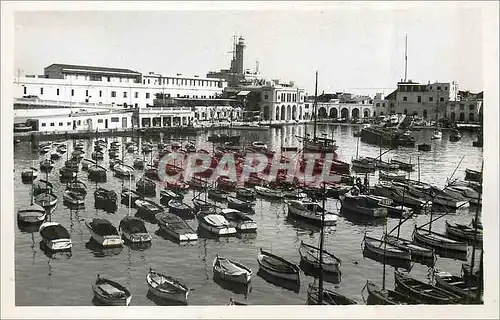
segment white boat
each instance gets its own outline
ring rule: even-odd
[[[39,194],[35,196],[35,198],[34,202],[38,204],[46,209],[50,209],[55,208],[56,204],[57,204],[58,200],[57,196],[52,192],[52,188],[48,190]]]
[[[92,285],[92,289],[94,294],[94,298],[104,304],[110,306],[129,306],[132,296],[129,290],[123,286],[116,282],[105,278],[101,278],[98,274],[97,276],[96,282]]]
[[[292,263],[280,257],[269,252],[265,251],[261,248],[257,258],[260,268],[262,269],[272,276],[286,280],[300,282],[300,271],[299,267]]]
[[[451,197],[455,198],[459,200],[468,201],[469,203],[476,204],[481,204],[482,202],[481,196],[477,191],[470,187],[462,185],[448,185],[443,191]]]
[[[222,215],[214,214],[199,214],[197,217],[199,222],[199,226],[204,228],[209,231],[219,236],[227,236],[232,235],[236,233],[236,229],[230,225],[228,221]]]
[[[394,181],[392,180],[399,181],[404,181],[406,178],[406,174],[404,173],[397,173],[382,171],[380,171],[379,174],[379,178],[383,180],[389,180]]]
[[[47,248],[52,251],[61,251],[70,250],[72,247],[72,242],[70,236],[68,232],[62,225],[57,222],[44,222],[40,227],[39,231],[42,238],[42,242],[45,246]]]
[[[229,221],[230,225],[240,232],[256,232],[257,228],[257,225],[255,221],[240,211],[235,209],[222,209],[221,214]]]
[[[213,262],[213,273],[221,279],[227,281],[243,284],[246,284],[250,282],[252,275],[252,270],[240,263],[226,258],[225,257],[221,257],[217,254]]]
[[[263,150],[268,149],[267,143],[266,145],[264,142],[260,141],[256,141],[252,143],[252,146],[257,149],[261,149]]]
[[[91,234],[91,237],[100,245],[104,247],[113,247],[122,246],[123,242],[117,230],[108,220],[99,218],[95,218],[89,223],[86,221],[85,223]]]
[[[42,147],[40,150],[41,153],[44,154],[48,153],[51,149],[51,146],[49,145]]]
[[[148,232],[143,221],[137,218],[129,216],[127,216],[120,221],[119,229],[123,238],[127,241],[131,243],[138,243],[151,242],[152,238]]]
[[[122,163],[117,163],[119,164],[114,165],[113,169],[115,173],[116,176],[121,177],[127,178],[130,177],[134,177],[135,170],[132,168]]]
[[[132,153],[133,153],[137,151],[138,151],[138,149],[137,145],[134,144],[127,147],[127,152]]]
[[[442,137],[442,131],[438,129],[437,129],[435,130],[434,130],[433,134],[431,138],[431,139],[435,140],[437,139],[441,139]]]
[[[45,209],[41,206],[37,204],[33,203],[29,205],[21,208],[20,208],[17,213],[17,218],[20,223],[31,224],[35,224],[43,222],[45,220],[47,213]]]
[[[320,253],[319,248],[309,245],[301,241],[301,244],[299,248],[299,253],[303,261],[315,268],[320,268],[319,253]],[[331,253],[326,250],[323,250],[322,259],[321,269],[326,272],[335,273],[340,273],[341,260]]]
[[[149,289],[152,294],[160,298],[175,301],[186,304],[189,293],[189,289],[183,284],[179,281],[171,277],[164,274],[158,273],[150,269],[150,270],[146,277]]]
[[[180,217],[174,214],[168,213],[162,213],[154,215],[160,228],[175,239],[180,242],[185,241],[194,241],[198,239],[198,236],[195,230],[184,220]]]
[[[323,220],[324,226],[332,225],[336,225],[337,221],[337,215],[328,212],[324,212],[324,216],[322,206],[315,202],[308,202],[297,200],[284,200],[288,207],[288,213],[291,217],[300,218],[307,220],[310,222],[317,223],[321,224],[323,214],[324,217]]]
[[[457,251],[460,252],[467,252],[467,243],[465,242],[457,241],[446,236],[442,234],[427,230],[415,227],[413,234],[413,242],[423,243],[422,244],[436,249]]]
[[[435,204],[448,207],[455,209],[464,208],[468,208],[469,206],[469,201],[467,200],[460,200],[452,198],[448,196],[444,196],[438,195],[433,198],[432,203]]]
[[[262,196],[271,198],[276,199],[280,199],[284,197],[283,192],[279,190],[275,190],[260,186],[255,186],[256,193]]]
[[[85,195],[79,192],[71,190],[65,190],[63,193],[63,201],[64,203],[76,206],[81,206],[85,204]]]
[[[401,248],[393,245],[386,241],[368,236],[365,234],[363,241],[364,246],[363,249],[365,252],[388,258],[398,259],[410,261],[411,259],[411,255],[410,251]]]
[[[417,245],[413,243],[409,240],[390,235],[385,235],[384,238],[385,242],[402,250],[409,251],[412,258],[434,259],[434,249]]]

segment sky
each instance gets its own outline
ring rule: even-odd
[[[28,11],[15,13],[14,46],[14,66],[16,74],[43,74],[43,68],[53,63],[60,63],[129,68],[145,73],[152,71],[166,74],[205,75],[209,71],[229,68],[231,57],[233,35],[244,36],[246,43],[244,68],[254,71],[258,59],[260,72],[267,78],[294,82],[311,94],[315,91],[315,71],[319,72],[318,92],[349,92],[372,95],[377,92],[390,93],[404,76],[405,35],[408,35],[408,79],[423,83],[438,81],[457,81],[461,90],[483,91],[483,48],[482,5],[464,2],[435,3],[431,2],[407,2],[397,6],[386,3],[371,2],[360,5],[295,5],[286,3],[266,8],[265,4],[217,10],[206,6],[190,10],[119,11],[120,7],[112,7],[113,11]]]

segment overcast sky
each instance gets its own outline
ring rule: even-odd
[[[80,11],[16,12],[15,17],[15,70],[27,74],[43,74],[43,68],[53,63],[61,63],[130,68],[144,73],[152,71],[170,74],[198,75],[203,76],[209,71],[230,67],[233,34],[243,35],[247,44],[244,67],[253,71],[258,59],[261,73],[269,78],[291,80],[313,94],[315,70],[319,71],[319,91],[331,92],[340,91],[363,93],[389,92],[404,75],[404,54],[405,34],[408,34],[408,78],[417,82],[458,80],[460,88],[475,91],[483,91],[482,40],[482,6],[464,2],[435,3],[429,2],[410,3],[391,10],[391,5],[372,2],[362,8],[354,5],[349,6],[291,7],[284,2],[282,8],[265,10],[264,4],[258,6],[258,10],[146,11]]]

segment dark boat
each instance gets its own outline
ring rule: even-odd
[[[353,305],[358,303],[348,298],[329,289],[323,288],[323,294],[322,305]],[[313,283],[308,285],[307,295],[308,299],[306,300],[308,305],[319,305],[319,287]]]
[[[76,178],[77,174],[77,173],[72,170],[71,169],[66,167],[63,167],[59,169],[60,178],[63,179],[72,179]]]
[[[39,205],[43,207],[47,210],[49,210],[53,209],[56,205],[58,201],[58,197],[53,193],[52,189],[43,192],[35,196],[34,202]]]
[[[465,180],[469,181],[482,182],[482,176],[481,172],[469,169],[466,169],[465,172]]]
[[[109,220],[98,218],[94,218],[90,223],[86,221],[85,223],[91,234],[92,239],[98,244],[103,247],[122,247],[123,242],[117,230]]]
[[[461,135],[458,130],[454,130],[450,135],[449,137],[449,141],[454,142],[461,140]]]
[[[251,210],[252,208],[252,202],[241,200],[237,198],[229,196],[227,196],[226,199],[228,202],[228,208],[230,208],[244,211]]]
[[[97,163],[93,160],[87,159],[83,159],[81,163],[82,167],[82,170],[88,170],[89,166],[92,165],[96,165]]]
[[[460,297],[452,293],[424,282],[415,279],[396,270],[394,275],[395,279],[396,290],[404,293],[426,304],[455,304],[460,302]]]
[[[149,166],[148,168],[144,170],[144,175],[150,179],[159,180],[158,168],[156,167]]]
[[[471,302],[476,300],[477,294],[479,289],[478,284],[474,283],[468,283],[461,277],[455,276],[447,272],[439,272],[435,274],[436,287],[437,286],[447,291],[453,292],[462,298],[462,302]]]
[[[195,176],[193,176],[191,180],[189,182],[189,186],[192,188],[196,189],[200,189],[204,188],[206,183],[205,180],[202,179]]]
[[[102,160],[104,159],[104,155],[103,153],[99,151],[96,151],[91,154],[91,158],[94,160]]]
[[[217,180],[217,188],[230,191],[234,191],[236,188],[236,181],[232,181],[229,177],[225,176],[220,176]]]
[[[382,289],[373,283],[368,280],[365,286],[368,292],[367,305],[402,305],[421,304],[421,302],[417,300],[399,292],[387,289]]]
[[[130,304],[132,296],[129,290],[123,286],[116,282],[105,278],[101,278],[98,274],[97,276],[96,282],[92,285],[92,289],[94,294],[94,298],[102,303],[102,304],[112,306],[127,306]]]
[[[236,197],[240,199],[247,200],[255,200],[256,198],[256,194],[254,190],[250,188],[237,188],[236,191]]]
[[[135,203],[138,211],[136,212],[139,214],[143,214],[148,216],[149,217],[153,217],[157,214],[165,212],[164,211],[163,207],[157,204],[153,201],[145,199],[137,199]]]
[[[184,195],[180,194],[168,189],[163,189],[161,190],[160,191],[160,202],[164,205],[168,205],[168,202],[173,199],[178,200],[182,200]]]
[[[41,206],[32,202],[30,205],[20,208],[17,213],[17,219],[20,224],[27,224],[38,225],[42,223],[45,219],[47,214],[46,209]]]
[[[241,136],[237,135],[238,136],[230,136],[226,134],[212,134],[214,135],[210,135],[207,140],[208,142],[217,143],[230,142],[235,143],[239,143],[240,139]]]
[[[223,190],[211,188],[209,188],[208,191],[208,197],[212,199],[219,200],[226,200],[229,193]]]
[[[396,160],[392,159],[391,162],[391,163],[398,164],[400,169],[406,171],[414,171],[415,164],[403,162],[403,161]]]
[[[136,189],[137,191],[145,196],[149,196],[153,197],[156,196],[156,183],[152,180],[144,176],[136,182]]]
[[[127,216],[121,220],[119,225],[119,229],[123,238],[130,243],[134,244],[139,243],[151,242],[152,238],[148,232],[143,221],[137,218],[129,216]]]
[[[388,259],[398,259],[407,261],[411,261],[411,253],[398,247],[391,244],[387,241],[382,240],[375,238],[370,237],[365,235],[363,240],[364,246],[363,250],[378,256],[386,257]]]
[[[418,150],[421,151],[431,151],[431,145],[424,143],[418,145]]]
[[[109,204],[116,204],[117,196],[116,192],[113,190],[108,190],[101,187],[98,187],[94,193],[94,198],[96,203]]]
[[[125,188],[123,188],[121,194],[121,203],[127,206],[129,206],[129,202],[130,203],[130,207],[136,207],[136,205],[135,201],[144,197],[136,191],[131,189]]]
[[[86,192],[87,187],[86,187],[85,183],[79,180],[75,180],[68,183],[66,189],[67,190],[73,191],[85,196],[87,195],[87,190]]]
[[[71,169],[72,170],[76,172],[80,171],[79,170],[79,160],[73,159],[72,159],[65,161],[65,162],[64,166]]]
[[[285,280],[299,282],[300,280],[300,271],[299,267],[292,263],[280,257],[269,252],[264,251],[261,247],[258,255],[258,259],[259,267],[266,272],[271,275],[275,277],[280,278]]]
[[[60,159],[62,155],[59,152],[55,152],[50,154],[50,159],[52,160],[56,160]]]
[[[42,179],[41,179],[32,184],[33,190],[33,196],[37,196],[37,195],[42,193],[49,189],[52,190],[53,188],[53,187],[52,183]]]
[[[433,249],[417,245],[413,243],[409,240],[394,236],[390,235],[385,235],[384,239],[387,243],[400,249],[405,251],[409,251],[412,259],[416,258],[425,259],[434,259],[434,251]]]
[[[135,159],[133,163],[133,167],[137,169],[141,169],[140,170],[144,169],[144,161],[141,159]]]
[[[179,200],[171,199],[168,203],[169,212],[180,216],[187,217],[194,217],[194,212],[193,208],[192,208],[183,202]]]
[[[196,232],[188,223],[178,216],[170,213],[164,213],[158,214],[155,217],[160,228],[162,230],[179,242],[188,241],[193,241],[198,239],[198,236]]]
[[[92,165],[88,167],[88,179],[97,182],[103,182],[107,180],[107,169],[99,165]]]
[[[52,170],[55,164],[53,160],[47,159],[45,159],[40,162],[40,170],[44,171],[48,171]]]
[[[413,242],[421,243],[426,246],[434,248],[438,250],[446,251],[467,252],[467,243],[454,240],[442,234],[416,227],[415,228],[413,234]]]
[[[38,174],[38,170],[36,168],[32,167],[28,170],[26,170],[21,173],[21,178],[24,183],[29,183],[33,181],[37,178]]]
[[[69,190],[65,190],[63,194],[63,201],[65,204],[73,207],[78,206],[84,206],[85,195],[82,194],[76,191]]]
[[[321,266],[319,259],[319,248],[305,243],[302,240],[299,249],[299,253],[302,261],[311,267],[315,269],[320,269],[324,272],[331,273],[335,273],[339,274],[341,272],[340,270],[341,260],[332,253],[324,249],[323,249]]]
[[[195,199],[191,200],[193,201],[194,208],[196,212],[203,212],[208,213],[206,212],[215,213],[217,208],[217,206],[216,205],[209,202],[205,201],[201,199]]]
[[[483,238],[483,232],[480,228],[475,233],[475,228],[468,225],[461,224],[455,223],[450,223],[447,221],[445,222],[446,228],[446,233],[451,236],[458,239],[468,241],[473,241],[482,242]]]

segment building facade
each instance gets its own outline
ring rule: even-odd
[[[468,123],[480,122],[482,121],[483,111],[483,92],[475,94],[467,91],[458,91],[455,101],[449,101],[448,105],[446,106],[445,117],[450,120],[456,122],[470,122]]]
[[[372,117],[374,110],[373,103],[373,99],[368,96],[359,96],[347,93],[343,93],[327,94],[323,93],[317,97],[317,119],[341,119],[348,121],[363,118],[367,118]],[[306,101],[304,110],[305,110],[304,120],[311,120],[314,116],[314,97],[309,97]]]

